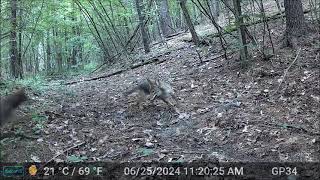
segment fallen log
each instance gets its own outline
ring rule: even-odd
[[[64,85],[70,85],[78,83],[87,81],[91,81],[101,79],[110,77],[127,71],[134,69],[150,64],[155,63],[159,64],[164,62],[168,60],[167,59],[163,59],[161,60],[158,58],[164,55],[170,54],[172,52],[166,52],[164,53],[151,58],[149,61],[147,61],[132,65],[131,67],[125,69],[121,69],[111,73],[102,75],[97,77],[89,78],[87,79],[74,81],[65,83]]]

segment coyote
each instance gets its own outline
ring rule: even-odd
[[[153,103],[155,99],[159,99],[166,103],[168,105],[176,110],[175,106],[171,100],[171,99],[175,101],[176,105],[178,102],[178,98],[174,95],[174,91],[172,87],[169,84],[159,80],[152,80],[148,78],[146,78],[146,79],[140,82],[137,86],[126,92],[125,93],[126,97],[127,96],[135,92],[138,92],[140,97],[139,98],[139,104],[143,102],[147,95],[151,97],[151,102]]]

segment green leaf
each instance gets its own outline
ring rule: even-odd
[[[175,163],[182,163],[186,161],[182,158],[177,159],[179,160],[173,161],[171,162]]]
[[[283,125],[282,123],[282,128],[288,129],[286,128],[288,128],[288,124],[284,123]]]
[[[139,153],[143,156],[148,156],[154,153],[154,150],[153,149],[143,148],[139,148],[138,150],[138,154]]]
[[[78,162],[84,162],[82,161],[89,159],[85,156],[82,156],[82,157],[74,155],[70,155],[72,156],[67,156],[67,161],[71,162],[75,162],[73,163]]]

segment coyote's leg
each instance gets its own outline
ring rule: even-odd
[[[179,109],[175,107],[175,105],[166,98],[159,98],[164,102],[177,113],[179,113]]]

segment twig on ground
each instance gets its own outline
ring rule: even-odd
[[[306,133],[306,134],[313,135],[320,135],[320,132],[316,132],[306,129],[305,127],[293,125],[285,124],[276,123],[268,122],[262,122],[262,120],[260,125],[264,126],[273,127],[284,127],[292,129],[300,130]],[[257,122],[259,122],[258,120]]]
[[[76,144],[73,146],[64,150],[63,152],[59,153],[53,157],[47,162],[46,162],[44,166],[51,162],[52,161],[56,158],[68,151],[69,151],[74,148],[82,145],[86,143],[85,142],[81,142],[81,143]]]
[[[297,60],[299,56],[301,49],[301,47],[297,52],[295,59],[292,61],[285,71],[283,76],[282,77],[282,78],[278,86],[274,92],[270,95],[270,97],[274,96],[279,90],[287,75],[289,71],[289,70],[292,66]]]

